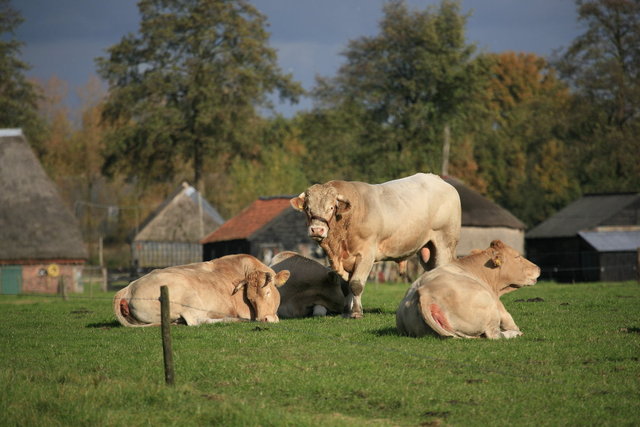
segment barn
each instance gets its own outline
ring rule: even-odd
[[[204,199],[197,190],[185,181],[179,187],[134,230],[131,245],[132,262],[135,268],[144,270],[203,261],[203,250],[200,240],[205,236],[222,225],[224,220],[217,210]]]
[[[528,232],[526,236],[526,242],[528,257],[542,268],[542,278],[561,282],[610,281],[635,280],[638,276],[638,248],[640,248],[640,193],[626,193],[588,194],[570,204]]]
[[[292,250],[306,256],[322,256],[322,252],[314,241],[308,237],[305,216],[291,207],[289,200],[294,196],[275,196],[271,197],[260,197],[235,216],[229,220],[222,226],[201,240],[204,253],[204,261],[230,254],[242,253],[251,254],[266,263],[270,262],[272,256],[284,250]]]
[[[60,284],[64,285],[65,291],[74,292],[80,291],[79,285],[84,265],[88,258],[88,252],[82,237],[79,225],[76,219],[64,203],[54,183],[50,180],[20,129],[1,129],[0,134],[0,293],[5,294],[38,293],[56,293]]]
[[[468,187],[458,179],[451,177],[444,177],[444,180],[456,188],[460,196],[462,211],[462,225],[460,239],[457,250],[457,256],[463,256],[468,255],[472,249],[483,249],[488,247],[492,240],[500,240],[517,250],[520,254],[525,254],[525,224],[508,211],[484,196]]]

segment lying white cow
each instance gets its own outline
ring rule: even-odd
[[[345,303],[345,297],[348,293],[348,283],[332,270],[313,260],[290,251],[285,251],[276,255],[269,266],[276,272],[287,270],[291,273],[286,284],[277,288],[281,297],[278,316],[282,318],[288,318],[314,316],[322,316],[341,313]]]
[[[422,336],[428,333],[449,337],[463,337],[512,338],[523,334],[500,300],[500,296],[524,286],[534,285],[540,274],[540,268],[524,258],[514,249],[496,239],[487,250],[473,252],[468,256],[437,268],[424,274],[413,284],[400,304],[396,314],[396,325],[401,334],[412,336]]]
[[[436,175],[419,173],[412,176],[376,185],[359,182],[335,181],[314,185],[295,198],[291,199],[291,206],[306,213],[308,225],[308,234],[323,248],[329,259],[332,269],[349,281],[350,291],[344,310],[344,315],[356,318],[362,317],[361,296],[374,262],[388,260],[400,262],[419,252],[422,265],[426,269],[449,262],[454,259],[461,228],[461,207],[459,195],[456,189]]]
[[[161,320],[159,296],[161,286],[168,286],[170,305],[170,318],[172,322],[194,325],[224,321],[255,320],[270,322],[278,322],[277,310],[281,299],[276,287],[285,283],[289,276],[289,272],[285,270],[276,273],[253,256],[247,255],[230,255],[215,260],[154,270],[148,274],[132,282],[128,286],[117,292],[114,298],[114,312],[119,322],[125,326],[145,326],[158,325]]]

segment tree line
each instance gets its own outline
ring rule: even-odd
[[[309,94],[277,65],[277,51],[270,46],[266,18],[247,0],[140,0],[140,26],[136,33],[126,35],[96,60],[96,71],[109,87],[101,94],[97,79],[85,88],[81,123],[73,125],[60,101],[64,93],[64,82],[33,83],[24,77],[28,66],[18,58],[21,44],[13,34],[22,19],[7,0],[0,0],[0,107],[0,127],[23,127],[47,171],[66,191],[67,199],[119,205],[155,204],[182,180],[190,181],[228,218],[260,195],[297,194],[312,183],[340,179],[380,182],[420,172],[440,173],[443,168],[533,226],[584,193],[640,190],[640,3],[635,0],[576,0],[577,16],[584,30],[568,47],[547,58],[524,52],[481,52],[465,36],[467,18],[456,0],[443,0],[436,6],[413,10],[400,0],[386,2],[376,35],[351,39],[343,53],[343,63],[334,76],[319,77]],[[302,95],[313,98],[313,107],[288,119],[277,115],[272,104],[274,97],[296,103]],[[443,146],[450,146],[449,155],[443,159]]]

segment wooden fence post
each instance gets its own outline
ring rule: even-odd
[[[68,300],[65,283],[64,284],[64,279],[62,275],[60,275],[58,281],[58,291],[59,295],[63,298],[64,302]]]
[[[638,247],[637,250],[636,264],[636,268],[637,280],[639,284],[640,282],[640,247]]]
[[[174,385],[174,371],[171,340],[170,329],[170,305],[168,286],[161,286],[160,290],[161,292],[160,296],[161,310],[161,330],[163,346],[165,381],[167,385]]]

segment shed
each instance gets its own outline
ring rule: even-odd
[[[79,225],[76,219],[64,203],[54,183],[50,180],[20,129],[1,129],[0,134],[0,293],[5,294],[36,293],[57,293],[59,283],[64,283],[65,289],[71,292],[80,291],[79,287],[83,266],[88,258],[88,252],[82,237]]]
[[[444,180],[456,188],[460,196],[462,211],[462,223],[461,234],[457,250],[457,256],[466,256],[474,249],[486,249],[492,241],[498,239],[517,250],[521,254],[525,254],[525,224],[507,210],[463,184],[460,180],[452,177],[443,177]]]
[[[556,280],[562,282],[634,280],[638,277],[638,249],[640,245],[640,192],[624,193],[588,194],[570,204],[528,232],[526,236],[527,251],[530,259],[542,268],[542,278]]]
[[[267,263],[271,262],[271,257],[279,252],[286,250],[295,251],[303,255],[319,257],[323,256],[322,252],[317,243],[308,237],[305,216],[291,207],[289,200],[295,196],[274,196],[272,197],[261,197],[252,203],[218,229],[201,240],[204,247],[204,259],[209,260],[231,254],[243,253],[250,254]]]
[[[132,261],[135,267],[143,269],[160,268],[175,265],[179,265],[202,261],[203,257],[202,247],[200,240],[206,235],[222,225],[224,220],[217,210],[204,199],[197,190],[184,181],[167,199],[146,218],[134,232],[131,245]]]

